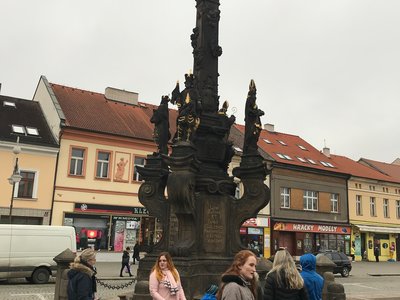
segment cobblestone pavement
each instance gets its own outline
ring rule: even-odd
[[[51,283],[40,285],[29,284],[23,279],[14,279],[7,282],[0,282],[0,300],[54,300],[55,281],[53,279]],[[133,291],[134,284],[119,290],[108,289],[98,284],[98,290],[101,300],[115,300],[119,299],[117,296],[125,293]],[[122,285],[129,282],[131,280],[128,276],[125,280],[104,280],[105,283],[111,285]]]
[[[343,278],[339,275],[335,275],[335,281],[344,285],[347,300],[371,300],[373,299],[400,300],[400,262],[391,263],[389,262],[382,262],[378,263],[372,262],[354,262],[352,270],[348,278]],[[53,278],[51,283],[43,285],[37,285],[31,284],[22,279],[14,279],[7,282],[0,282],[0,300],[46,300],[54,299],[55,280]],[[113,255],[110,260],[105,256],[96,264],[98,271],[98,277],[108,284],[115,285],[121,285],[126,283],[132,279],[128,277],[120,278],[119,273],[121,266],[120,260],[121,254]],[[134,291],[134,284],[121,290],[116,290],[108,289],[98,284],[99,294],[102,300],[119,300],[118,295]],[[132,273],[136,276],[137,268],[137,264],[132,266]]]

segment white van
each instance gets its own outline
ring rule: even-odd
[[[11,278],[21,278],[25,277],[28,281],[35,283],[44,283],[48,282],[50,275],[55,275],[56,265],[53,258],[68,248],[76,254],[76,242],[75,229],[70,226],[25,225],[0,224],[0,279]]]

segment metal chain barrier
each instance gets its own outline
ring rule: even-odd
[[[136,279],[132,279],[132,280],[126,283],[119,285],[115,285],[107,284],[106,282],[102,281],[101,280],[96,278],[96,282],[100,284],[102,286],[108,289],[117,290],[126,288],[131,285],[135,283],[136,281]]]

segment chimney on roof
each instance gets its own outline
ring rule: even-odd
[[[330,157],[330,148],[329,148],[325,146],[322,151],[323,151],[323,153],[325,156]]]
[[[139,94],[135,92],[132,92],[118,89],[110,87],[105,88],[105,97],[109,100],[125,103],[133,105],[138,105],[138,98]]]
[[[274,129],[274,124],[267,123],[265,124],[264,125],[264,129],[270,132],[275,132]]]

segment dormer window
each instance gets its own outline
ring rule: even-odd
[[[307,150],[304,146],[300,145],[296,145],[301,149],[303,150]]]
[[[285,159],[285,156],[283,154],[277,153],[277,156],[282,159]]]
[[[308,162],[304,159],[305,158],[300,157],[297,157],[298,160],[304,163]]]
[[[263,139],[265,143],[266,142],[268,144],[272,144],[272,142],[267,139]]]
[[[14,102],[8,101],[3,101],[3,106],[11,107],[16,108],[16,104]]]
[[[276,153],[277,156],[282,159],[288,160],[292,160],[292,159],[289,155],[278,153]]]
[[[307,158],[308,161],[312,164],[316,165],[317,164],[314,160]]]
[[[280,140],[278,140],[279,143],[285,146],[287,146],[287,145],[284,141]]]
[[[28,135],[40,136],[39,135],[39,133],[37,128],[31,127],[26,127],[26,131]]]
[[[12,132],[14,133],[21,134],[25,134],[25,130],[24,126],[18,125],[12,125]]]
[[[331,163],[323,161],[320,161],[323,166],[328,167],[329,167],[333,168],[334,167]]]

